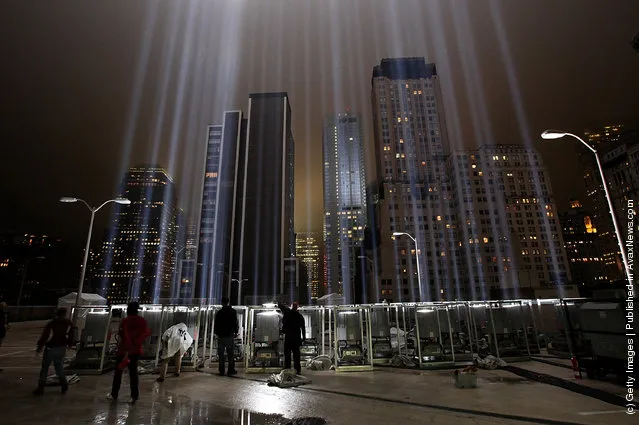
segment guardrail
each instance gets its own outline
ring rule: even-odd
[[[328,356],[338,371],[369,370],[376,365],[428,368],[470,364],[476,355],[483,357],[490,354],[510,362],[541,356],[568,358],[584,347],[583,336],[579,331],[580,306],[585,299],[547,299],[543,300],[511,300],[479,302],[404,303],[343,306],[309,306],[299,308],[306,321],[307,342],[302,348],[302,356],[307,359],[320,355]],[[185,323],[194,340],[194,345],[184,357],[185,368],[207,366],[217,361],[217,340],[213,332],[215,313],[222,306],[142,305],[140,312],[151,328],[151,337],[145,342],[143,359],[157,367],[160,361],[160,339],[165,330],[178,323]],[[275,368],[283,366],[283,338],[280,332],[282,314],[272,305],[236,307],[241,327],[236,343],[236,361],[245,365],[247,371],[260,371],[267,366]],[[73,366],[74,370],[98,373],[111,369],[114,363],[119,323],[126,314],[126,305],[107,306],[80,306],[78,327],[79,351]],[[49,318],[56,307],[21,307],[22,316]]]

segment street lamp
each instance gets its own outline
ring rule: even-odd
[[[89,252],[94,220],[95,214],[99,210],[106,205],[113,202],[118,204],[125,205],[131,204],[131,200],[124,198],[118,198],[107,200],[97,207],[92,207],[85,201],[81,199],[73,197],[62,197],[59,202],[66,203],[72,203],[81,202],[88,208],[91,213],[91,216],[87,240],[85,248],[84,257],[81,271],[81,275],[79,283],[74,307],[73,322],[76,323],[78,311],[78,306],[81,298]]]
[[[619,247],[622,257],[627,277],[630,284],[632,284],[629,264],[624,250],[624,246],[615,213],[611,197],[609,193],[604,173],[597,150],[591,146],[577,135],[559,130],[545,130],[541,135],[542,138],[547,140],[558,139],[567,136],[575,138],[590,150],[595,156],[598,168],[602,182],[613,223]]]
[[[174,278],[174,287],[172,293],[172,298],[173,298],[172,302],[175,302],[178,296],[179,292],[179,287],[181,278],[182,266],[182,260],[178,259],[180,253],[184,251],[187,245],[176,251],[175,256],[174,273],[175,277]],[[179,266],[177,265],[179,260]]]
[[[415,245],[416,256],[417,264],[418,280],[419,292],[420,302],[423,302],[423,294],[422,281],[420,264],[419,249],[416,238],[405,232],[393,232],[394,237],[405,235],[412,239]]]
[[[238,283],[238,287],[237,304],[235,305],[241,305],[241,297],[242,283],[248,281],[248,279],[247,278],[241,279],[232,278],[231,281],[232,282],[236,282]]]

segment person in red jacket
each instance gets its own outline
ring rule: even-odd
[[[137,364],[142,352],[142,346],[145,340],[151,333],[146,320],[138,315],[139,307],[139,303],[135,302],[130,302],[127,308],[127,317],[121,322],[119,330],[119,339],[118,350],[116,358],[116,366],[111,393],[106,397],[111,400],[117,400],[121,384],[124,369],[128,366],[131,396],[130,402],[135,403],[139,397]]]

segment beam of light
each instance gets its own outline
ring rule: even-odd
[[[128,169],[131,158],[131,153],[139,115],[143,91],[148,69],[149,58],[151,53],[151,47],[157,24],[157,14],[159,6],[159,2],[152,2],[146,10],[145,19],[142,25],[143,33],[134,79],[133,90],[129,107],[129,114],[125,131],[123,138],[124,140],[120,163],[120,169],[117,178],[116,189],[120,188],[121,179]]]
[[[482,267],[477,268],[477,263],[472,264],[472,259],[480,258],[480,253],[477,245],[467,243],[470,238],[477,238],[474,226],[470,227],[465,223],[472,218],[465,208],[459,208],[458,214],[462,219],[457,221],[461,224],[461,232],[463,236],[461,245],[465,251],[465,256],[467,264],[470,294],[473,301],[479,298],[476,292],[476,284],[484,280]],[[427,28],[435,46],[435,53],[440,70],[444,70],[444,74],[452,76],[452,68],[450,60],[451,55],[445,35],[445,31],[443,25],[444,17],[440,2],[433,2],[432,7],[433,13],[427,14]],[[449,133],[449,140],[453,151],[459,151],[464,149],[462,142],[463,138],[458,112],[456,89],[451,77],[440,80],[443,93],[448,94],[446,98],[447,112],[446,117],[447,129]],[[464,299],[461,292],[462,283],[457,276],[455,292],[457,299]],[[460,175],[459,163],[453,157],[454,180],[458,180]],[[457,199],[463,201],[464,196],[461,184],[455,184]],[[474,276],[476,269],[478,276]]]
[[[211,124],[209,115],[210,109],[205,101],[212,90],[211,86],[206,84],[215,62],[215,55],[207,54],[208,40],[211,39],[214,27],[208,24],[208,15],[204,9],[199,14],[196,55],[192,60],[191,65],[192,74],[188,97],[190,100],[186,114],[189,117],[187,121],[185,140],[197,140],[197,143],[190,143],[186,145],[191,147],[183,158],[183,170],[192,169],[191,179],[183,178],[180,194],[190,196],[190,202],[186,205],[197,205],[195,217],[191,216],[196,223],[196,235],[200,236],[201,224],[202,197],[207,156],[208,138],[208,128],[205,124]],[[196,287],[199,276],[204,271],[197,265],[197,260],[200,256],[199,250],[200,246],[198,241],[196,252],[194,254],[195,262],[191,284],[186,299],[203,298],[202,289]],[[194,167],[191,165],[200,163],[200,167]]]
[[[468,3],[455,7],[451,4],[455,21],[456,33],[461,46],[460,53],[469,94],[474,108],[480,116],[474,115],[473,121],[476,129],[480,131],[478,140],[481,145],[494,144],[494,138],[491,123],[485,107],[487,104],[482,83],[480,69],[473,38],[471,31],[470,19],[468,13]],[[494,201],[492,196],[487,196],[490,212],[489,224],[494,246],[499,273],[499,282],[517,282],[514,286],[516,296],[519,297],[519,283],[515,276],[514,268],[506,266],[506,258],[514,259],[514,255],[511,238],[508,238],[509,232],[504,207],[506,203],[502,192],[496,191]],[[490,188],[488,173],[482,175],[483,187]],[[483,298],[486,299],[486,287],[482,281]],[[508,268],[509,274],[507,279],[504,268]],[[508,239],[507,243],[502,244],[504,237]],[[496,214],[499,224],[493,218]],[[502,286],[502,291],[506,290],[505,286]],[[462,21],[459,25],[456,20]],[[481,239],[487,236],[482,234]]]
[[[158,3],[153,2],[150,7],[145,9],[145,18],[142,25],[143,33],[134,79],[133,92],[130,100],[129,109],[129,113],[125,130],[123,137],[123,148],[120,161],[120,168],[116,178],[115,188],[117,193],[124,193],[124,188],[122,185],[122,179],[129,167],[131,153],[139,115],[144,85],[146,78],[152,42],[157,23]],[[105,270],[112,270],[114,262],[113,256],[112,245],[106,252],[104,262]],[[105,278],[100,280],[100,293],[107,295],[109,279]],[[110,226],[108,232],[107,240],[113,241],[115,237],[116,227]],[[115,206],[112,211],[114,216],[119,216],[120,206]]]
[[[514,64],[512,58],[506,36],[504,23],[499,4],[494,0],[489,1],[492,20],[494,22],[501,54],[507,74],[509,87],[515,108],[516,115],[520,130],[520,135],[523,140],[526,147],[530,149],[534,149],[534,145],[531,137],[530,125],[528,124]],[[543,226],[542,230],[545,234],[550,253],[555,281],[559,293],[559,297],[563,298],[565,294],[563,282],[557,282],[561,277],[554,236],[551,230],[551,224],[548,218],[547,214],[542,214]],[[542,193],[541,180],[539,175],[535,175],[533,179],[535,186],[536,197],[543,200]],[[560,229],[556,229],[557,241],[560,246],[563,245],[562,235]],[[534,164],[532,154],[528,154],[528,160],[531,165]],[[548,203],[544,198],[544,204],[552,204],[553,199],[549,199]],[[552,193],[549,185],[547,193]],[[553,212],[556,216],[557,212],[555,208]],[[555,222],[557,225],[557,218]]]

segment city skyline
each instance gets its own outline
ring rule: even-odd
[[[198,194],[205,127],[225,110],[243,109],[247,93],[286,89],[299,111],[293,118],[293,130],[299,140],[296,183],[297,230],[320,231],[322,203],[315,195],[321,184],[321,163],[315,161],[319,151],[323,116],[349,107],[362,116],[365,155],[368,167],[373,161],[368,79],[370,67],[385,57],[424,56],[446,76],[442,86],[448,109],[459,115],[460,126],[451,124],[455,142],[470,145],[509,143],[529,139],[538,145],[555,183],[559,206],[572,197],[583,197],[583,186],[576,161],[565,161],[575,149],[570,143],[540,143],[538,133],[547,127],[565,127],[581,134],[584,129],[621,121],[633,125],[632,106],[639,88],[635,78],[639,65],[630,45],[638,12],[631,1],[617,2],[613,10],[603,1],[571,2],[541,2],[516,6],[505,2],[458,2],[454,7],[446,2],[378,2],[374,8],[359,2],[321,7],[317,2],[285,8],[276,0],[250,6],[220,2],[218,13],[208,4],[142,3],[126,11],[128,19],[118,19],[121,12],[111,5],[73,5],[74,13],[56,20],[69,11],[66,5],[23,12],[24,2],[3,5],[2,25],[13,36],[0,41],[0,48],[7,61],[2,82],[8,114],[1,137],[11,148],[0,165],[13,185],[2,186],[2,199],[13,199],[14,209],[3,209],[0,218],[9,228],[62,235],[80,244],[85,231],[54,205],[59,195],[73,193],[90,201],[113,196],[123,171],[138,162],[161,162],[176,180],[181,207],[190,212],[196,209]],[[42,138],[22,130],[35,115],[48,140],[42,148],[35,148]],[[300,37],[284,40],[279,32],[265,34],[266,28],[284,24]],[[234,16],[204,32],[204,16]],[[201,40],[220,39],[215,32],[225,31],[232,43],[202,45]],[[21,57],[23,51],[48,67],[29,68]],[[61,27],[83,26],[83,41],[72,37]],[[83,24],[103,16],[114,16],[113,26]],[[29,32],[10,16],[30,16]],[[96,230],[107,227],[107,213],[97,217]],[[611,23],[607,32],[588,31],[595,21],[599,26]],[[181,60],[171,67],[166,58],[179,53]],[[62,92],[57,88],[62,81],[69,81],[70,89]],[[48,170],[56,179],[44,179],[38,170]],[[251,41],[263,39],[269,49]],[[195,60],[203,52],[210,60]],[[348,30],[341,21],[354,23]],[[485,109],[487,115],[471,116]],[[341,39],[349,41],[342,45],[334,43]],[[51,213],[37,214],[43,207]],[[543,34],[535,30],[543,23]],[[149,31],[142,33],[139,22]],[[50,40],[42,45],[34,40]]]

